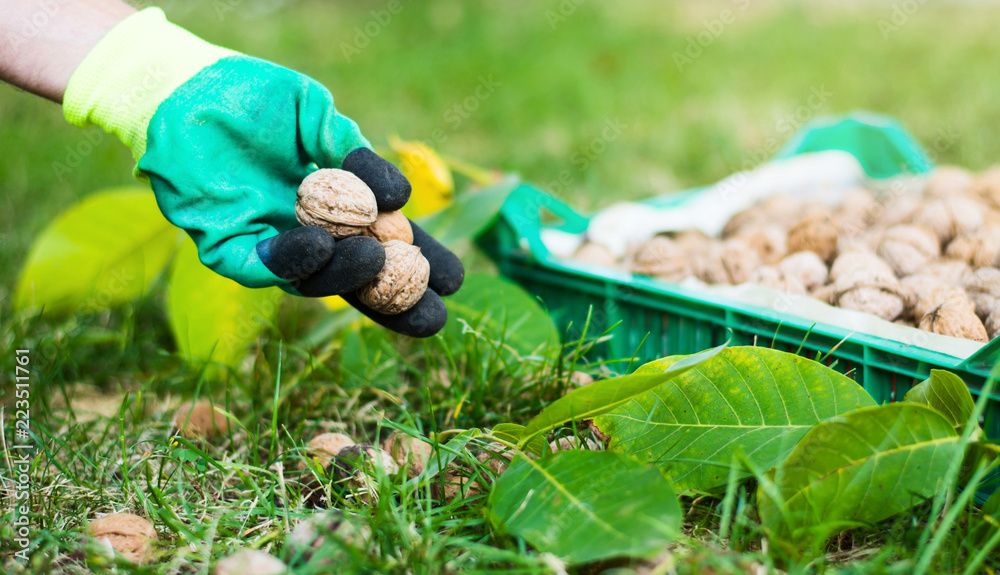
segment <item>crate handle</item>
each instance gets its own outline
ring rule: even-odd
[[[514,237],[527,241],[532,256],[539,261],[548,259],[549,252],[541,238],[544,209],[563,221],[560,223],[547,225],[568,233],[583,233],[589,225],[589,219],[581,215],[559,200],[527,184],[521,184],[510,195],[501,208],[501,216],[513,231]]]
[[[979,350],[964,361],[960,367],[972,370],[980,370],[984,367],[992,368],[997,362],[1000,351],[1000,335],[986,344]]]

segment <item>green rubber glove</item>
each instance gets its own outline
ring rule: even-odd
[[[409,197],[409,183],[393,165],[376,155],[353,121],[337,112],[330,91],[310,78],[278,65],[213,46],[168,22],[160,9],[148,8],[121,22],[93,49],[73,75],[64,98],[64,115],[75,125],[97,124],[117,136],[134,151],[137,178],[149,180],[166,219],[185,230],[196,244],[201,261],[216,272],[249,287],[279,286],[287,291],[308,296],[340,295],[381,324],[410,335],[427,336],[441,328],[447,316],[438,294],[448,295],[460,287],[464,272],[458,259],[416,226],[415,240],[431,263],[430,291],[414,309],[397,316],[383,316],[363,307],[352,295],[381,269],[385,254],[377,240],[361,237],[336,241],[320,228],[299,226],[294,213],[296,190],[303,178],[318,167],[351,170],[374,191],[381,211],[400,209]]]

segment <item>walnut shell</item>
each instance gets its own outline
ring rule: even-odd
[[[878,220],[877,224],[882,227],[887,228],[899,224],[910,223],[915,215],[923,206],[923,201],[918,197],[907,194],[900,194],[886,202],[880,218]]]
[[[878,250],[878,255],[884,259],[900,277],[918,272],[931,260],[940,255],[940,244],[936,236],[924,229],[911,225],[898,225],[886,230],[882,237]]]
[[[195,402],[186,402],[180,405],[173,419],[173,426],[185,437],[191,439],[210,439],[229,432],[230,426],[228,417],[214,409],[213,404],[205,399]]]
[[[485,491],[479,481],[475,481],[471,478],[475,473],[457,461],[453,461],[446,466],[444,473],[438,476],[431,485],[433,497],[444,503],[450,503],[457,498],[471,498],[483,495]]]
[[[734,238],[709,245],[704,252],[694,259],[693,264],[694,272],[702,281],[712,284],[727,284],[736,285],[746,282],[753,270],[759,266],[760,260],[758,253],[742,240]]]
[[[845,194],[841,202],[834,212],[834,219],[840,229],[858,233],[872,226],[881,207],[871,192],[861,187],[850,188]]]
[[[406,469],[409,477],[415,477],[423,472],[431,456],[432,446],[418,438],[394,431],[382,443],[382,449],[389,453],[401,469]]]
[[[934,308],[924,315],[919,324],[920,329],[938,334],[973,340],[986,343],[989,339],[985,326],[970,307],[954,301],[947,301]]]
[[[904,311],[904,302],[901,296],[901,287],[896,277],[890,274],[884,274],[868,269],[859,269],[841,275],[834,284],[834,304],[842,308],[870,313],[890,321],[895,319]]]
[[[702,251],[706,246],[712,242],[712,239],[699,230],[686,230],[681,232],[676,233],[672,238],[675,244],[686,254],[693,254]]]
[[[508,468],[510,463],[515,453],[503,444],[492,442],[482,448],[482,450],[476,455],[477,461],[485,466],[498,476],[504,473]]]
[[[306,456],[310,457],[321,467],[327,466],[343,448],[357,443],[352,438],[344,434],[331,432],[319,434],[311,439],[306,446]],[[305,460],[300,460],[298,465],[300,469],[306,469],[308,465]]]
[[[979,317],[984,319],[991,314],[1000,302],[1000,269],[992,268],[980,268],[962,282],[962,286],[975,306],[976,312]]]
[[[617,267],[617,260],[610,250],[605,246],[595,242],[588,241],[581,244],[573,254],[572,259],[583,262],[595,265],[609,267]]]
[[[779,291],[791,294],[802,295],[806,294],[806,289],[799,278],[794,276],[788,276],[775,267],[769,266],[760,266],[752,273],[747,281],[749,283],[760,285]]]
[[[810,296],[824,303],[832,305],[834,302],[836,291],[833,284],[827,284],[816,288],[809,292]]]
[[[958,236],[949,243],[946,250],[948,257],[965,262],[976,268],[987,267],[995,267],[1000,265],[1000,225],[985,226],[974,232]]]
[[[428,286],[430,269],[429,262],[420,252],[420,248],[397,240],[391,240],[383,244],[386,259],[382,269],[372,282],[357,292],[357,296],[362,303],[376,311],[389,315],[396,315],[411,309],[423,296]]]
[[[375,195],[366,184],[351,172],[337,169],[321,169],[309,174],[298,187],[295,211],[298,221],[304,225],[314,225],[323,227],[337,239],[364,234],[367,228],[376,222],[378,215],[378,209]]]
[[[581,439],[576,436],[566,436],[553,441],[549,442],[549,448],[551,452],[571,450],[603,451],[604,447],[601,443],[589,437]]]
[[[928,229],[937,236],[941,245],[945,245],[957,236],[974,232],[982,226],[987,207],[980,202],[966,197],[950,197],[930,201],[924,204],[916,213],[913,218],[913,223]]]
[[[1000,335],[1000,305],[996,305],[985,318],[984,322],[984,326],[987,332],[990,341]]]
[[[289,572],[288,567],[279,559],[263,551],[252,549],[244,549],[224,559],[217,564],[213,575],[283,575]]]
[[[828,271],[825,264],[818,255],[810,251],[803,251],[789,254],[776,266],[779,272],[790,278],[795,278],[803,285],[806,290],[812,290],[826,283],[828,276]]]
[[[382,244],[391,240],[398,240],[409,244],[413,244],[413,234],[412,227],[408,219],[400,210],[395,211],[378,212],[376,221],[367,227],[364,231],[364,235],[375,238]]]
[[[933,285],[919,292],[916,303],[913,308],[913,315],[914,319],[921,320],[926,314],[945,303],[964,306],[974,313],[976,306],[969,298],[965,291],[959,287],[942,283],[942,284]]]
[[[579,387],[590,385],[595,381],[594,377],[588,373],[576,370],[569,375],[569,382]]]
[[[935,168],[926,182],[923,195],[928,198],[944,198],[963,194],[969,190],[973,180],[972,174],[964,168],[948,165],[942,165]]]
[[[327,553],[325,558],[313,560],[313,556],[321,549],[329,549],[330,545],[342,546],[365,547],[371,538],[371,531],[365,524],[355,520],[337,510],[328,510],[316,514],[298,523],[287,536],[286,543],[299,556],[312,567],[332,567],[342,556],[342,552]]]
[[[327,476],[332,478],[334,487],[349,493],[352,498],[366,504],[371,503],[378,495],[377,484],[380,469],[385,475],[394,475],[399,472],[399,467],[393,457],[381,448],[367,444],[355,444],[343,448],[327,468]]]
[[[130,513],[113,513],[91,521],[88,526],[87,531],[88,535],[106,544],[130,561],[140,564],[148,562],[153,556],[151,541],[156,540],[158,536],[151,522],[146,519]]]
[[[758,252],[760,261],[766,264],[774,264],[787,254],[787,232],[783,227],[776,225],[761,225],[759,226],[748,226],[742,229],[735,237],[742,240]]]
[[[857,269],[871,269],[884,275],[894,273],[890,265],[874,253],[859,250],[842,253],[836,258],[830,268],[829,277],[830,281],[836,281],[841,275]]]
[[[995,165],[976,175],[969,186],[969,191],[982,199],[995,208],[1000,208],[1000,165]]]
[[[650,276],[667,281],[678,282],[691,275],[690,257],[685,252],[675,241],[664,235],[658,235],[641,245],[634,255],[632,263],[632,271],[637,274]]]
[[[954,285],[958,285],[971,275],[973,271],[971,267],[966,263],[961,261],[945,258],[940,258],[927,265],[923,273],[937,277],[950,284]]]
[[[814,211],[790,228],[787,241],[788,251],[792,253],[802,251],[811,251],[817,254],[824,262],[830,260],[836,252],[839,234],[839,229],[829,215],[821,211]]]
[[[949,287],[949,284],[938,277],[928,274],[913,274],[904,278],[900,279],[901,290],[901,294],[904,300],[906,315],[918,321],[928,309],[921,308],[920,313],[917,312],[917,307],[923,295],[929,293],[943,290]]]

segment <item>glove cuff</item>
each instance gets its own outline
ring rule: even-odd
[[[207,66],[237,53],[211,44],[168,21],[160,8],[147,8],[132,15],[118,24],[92,49],[73,73],[64,96],[63,111],[68,122],[79,127],[95,124],[118,137],[132,152],[137,161],[145,152],[148,125],[158,106],[176,89]]]

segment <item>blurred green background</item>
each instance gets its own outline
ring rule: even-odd
[[[1000,79],[994,77],[1000,55],[999,8],[909,0],[874,2],[655,1],[599,2],[592,0],[417,1],[169,0],[159,3],[171,18],[208,40],[309,73],[331,89],[341,111],[355,119],[377,146],[391,134],[425,141],[446,154],[485,166],[518,172],[582,209],[707,183],[770,155],[804,122],[813,117],[864,108],[896,116],[927,146],[936,160],[982,169],[999,159]],[[83,132],[64,123],[59,107],[4,85],[0,89],[0,300],[7,299],[33,236],[55,214],[87,193],[112,185],[131,184],[131,157],[124,147],[107,135],[83,158],[74,156],[97,132]]]

